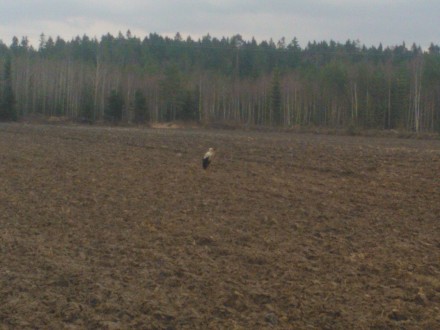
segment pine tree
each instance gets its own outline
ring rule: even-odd
[[[185,96],[184,101],[181,112],[179,113],[178,114],[177,119],[184,120],[195,120],[197,119],[198,103],[199,103],[198,96],[198,92],[197,90],[191,91],[189,90],[185,92]]]
[[[94,104],[94,98],[92,90],[93,90],[91,85],[86,84],[83,88],[82,97],[80,102],[81,106],[80,111],[80,121],[86,123],[92,123],[95,121]]]
[[[121,92],[117,90],[113,89],[112,91],[111,89],[110,95],[108,98],[106,112],[106,116],[110,121],[115,122],[120,122],[122,119],[124,103],[124,100]]]
[[[148,115],[146,98],[142,90],[138,89],[135,91],[134,100],[134,101],[135,122],[140,123],[147,121],[149,121],[149,117]]]
[[[164,73],[164,77],[160,84],[161,86],[161,91],[163,102],[163,109],[165,116],[164,115],[166,121],[172,121],[176,119],[178,115],[182,108],[183,102],[184,92],[182,84],[183,84],[183,79],[180,71],[177,65],[173,64],[166,68]]]
[[[3,81],[2,82],[3,87],[1,92],[0,109],[0,120],[7,121],[16,121],[18,118],[18,116],[15,105],[15,96],[13,91],[12,80],[12,68],[11,59],[9,55],[6,58],[4,65]]]

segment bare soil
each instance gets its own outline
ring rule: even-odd
[[[440,140],[329,136],[324,135],[189,129],[147,129],[11,124],[0,124],[0,329],[440,329]],[[201,169],[201,158],[208,147],[217,147],[217,157],[206,172]]]

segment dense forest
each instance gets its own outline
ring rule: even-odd
[[[182,120],[250,126],[290,127],[295,126],[318,126],[336,128],[396,129],[420,132],[440,132],[440,47],[433,44],[425,51],[416,45],[376,46],[367,47],[354,40],[341,43],[333,41],[309,42],[303,49],[296,38],[289,42],[283,38],[277,42],[269,41],[244,40],[240,35],[219,39],[207,35],[197,40],[191,38],[183,39],[178,32],[173,39],[152,33],[143,39],[133,36],[129,32],[116,36],[108,34],[98,39],[85,36],[66,41],[59,37],[55,39],[41,35],[38,49],[30,46],[27,38],[14,38],[9,46],[0,41],[0,120],[13,120],[31,115],[62,116],[91,123],[101,121],[132,123]]]

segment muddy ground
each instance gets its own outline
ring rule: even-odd
[[[389,138],[353,137],[287,133],[267,133],[193,129],[150,129],[2,124],[0,130],[0,329],[440,329],[440,141]],[[217,157],[208,171],[201,170],[201,157],[210,146],[219,148]]]

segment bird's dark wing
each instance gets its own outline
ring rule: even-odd
[[[209,167],[210,161],[209,157],[205,157],[204,159],[203,157],[202,163],[203,169],[207,169],[208,165]]]

